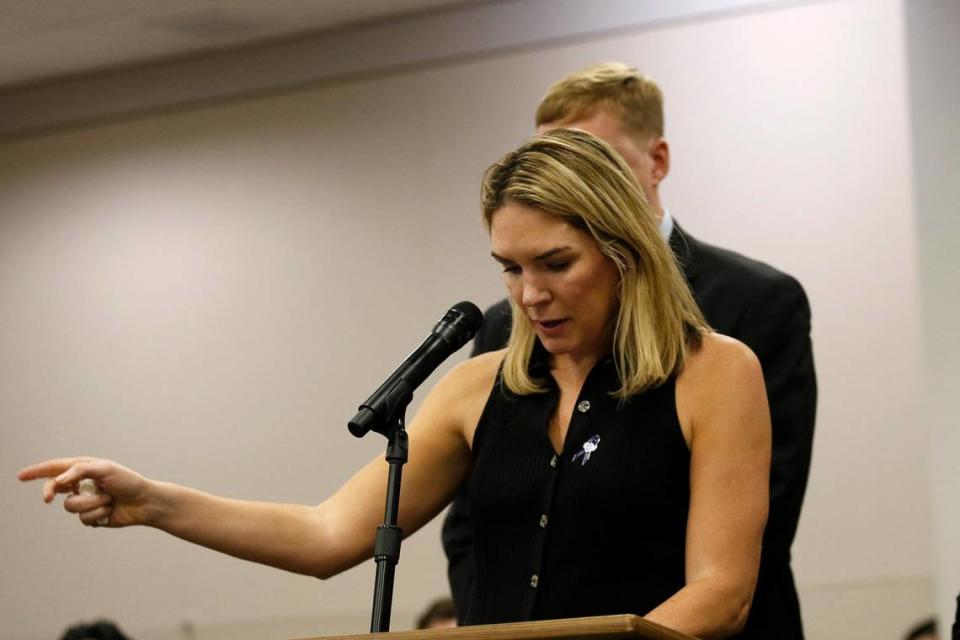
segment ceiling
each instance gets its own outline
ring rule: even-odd
[[[181,0],[174,2],[151,0],[0,0],[0,91],[46,83],[69,77],[203,53],[207,51],[240,47],[363,23],[388,20],[478,2],[471,0]]]

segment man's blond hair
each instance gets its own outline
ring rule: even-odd
[[[546,124],[563,125],[592,116],[599,109],[604,109],[619,118],[629,131],[641,138],[662,137],[664,132],[663,103],[662,92],[654,81],[623,63],[611,62],[593,65],[567,76],[553,85],[541,101],[536,112],[536,127]]]

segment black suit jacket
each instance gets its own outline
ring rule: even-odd
[[[958,594],[957,601],[957,607],[955,616],[955,620],[952,626],[952,640],[960,640],[960,594]]]
[[[799,605],[790,567],[790,548],[796,531],[810,465],[817,393],[810,335],[810,309],[804,290],[794,278],[758,261],[696,240],[675,224],[669,243],[707,320],[716,331],[744,342],[756,353],[762,365],[771,413],[773,442],[770,493],[770,507],[754,604],[742,638],[803,639]],[[449,511],[443,527],[443,544],[450,564],[448,571],[454,602],[466,602],[473,577],[471,549],[472,531],[465,492],[461,492]],[[510,334],[511,313],[506,299],[487,310],[482,329],[475,339],[473,355],[504,347]]]

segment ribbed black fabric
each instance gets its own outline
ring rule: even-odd
[[[620,385],[611,359],[599,363],[586,380],[571,419],[563,451],[557,456],[547,435],[548,421],[558,402],[558,390],[549,375],[543,350],[537,349],[532,370],[550,381],[550,392],[518,398],[497,382],[478,425],[474,443],[474,465],[469,491],[475,534],[476,580],[462,621],[475,624],[623,613],[645,614],[684,585],[684,550],[689,494],[689,454],[676,413],[673,381],[621,403],[609,394]]]

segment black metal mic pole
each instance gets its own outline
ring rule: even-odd
[[[389,632],[395,571],[399,558],[402,536],[402,530],[397,526],[402,472],[402,466],[408,461],[408,438],[404,423],[405,405],[402,406],[396,427],[387,435],[388,441],[386,456],[389,466],[384,523],[377,528],[374,555],[376,563],[376,574],[371,625],[371,632]]]

